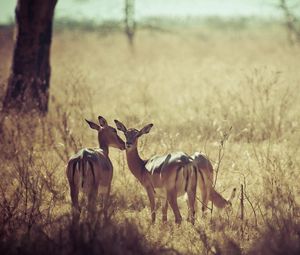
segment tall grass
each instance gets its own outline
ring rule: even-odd
[[[221,30],[207,27],[180,29],[174,33],[163,33],[158,30],[138,30],[134,54],[128,49],[125,37],[118,32],[103,37],[92,31],[74,30],[54,33],[52,53],[52,79],[49,116],[42,118],[33,114],[1,115],[1,135],[0,230],[0,254],[80,254],[84,253],[95,254],[154,254],[159,253],[178,254],[298,254],[300,249],[299,196],[299,96],[298,47],[289,47],[282,29],[274,26],[267,31],[260,28],[243,29],[243,25],[236,29]],[[154,129],[140,141],[139,148],[143,158],[172,151],[180,150],[190,153],[201,151],[206,153],[218,171],[217,189],[227,198],[233,187],[243,186],[243,217],[241,217],[241,191],[229,210],[214,210],[203,218],[198,209],[195,227],[184,221],[180,226],[173,225],[173,213],[169,210],[169,221],[164,225],[160,219],[161,214],[159,208],[157,224],[151,225],[148,199],[143,188],[129,172],[123,152],[111,148],[110,154],[114,167],[114,173],[108,217],[98,208],[98,220],[92,224],[83,214],[80,223],[72,221],[69,190],[65,174],[67,159],[81,147],[98,147],[96,135],[86,125],[83,118],[94,119],[101,114],[112,124],[112,119],[119,119],[129,126],[139,128],[148,123],[154,123]],[[1,88],[0,97],[3,97],[11,57],[12,41],[6,37],[0,50],[1,57],[0,68]],[[219,154],[220,143],[227,131],[231,130],[223,152],[221,166]],[[187,216],[185,201],[178,199],[182,215]]]

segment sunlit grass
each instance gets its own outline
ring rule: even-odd
[[[218,163],[219,145],[224,133],[231,131],[225,147],[225,155],[221,163],[216,188],[227,198],[234,186],[238,189],[238,195],[229,211],[215,209],[202,218],[199,203],[195,227],[184,221],[181,226],[174,225],[173,212],[169,209],[167,224],[162,224],[160,208],[156,224],[150,225],[149,203],[144,189],[128,170],[124,153],[112,148],[110,154],[114,167],[114,175],[112,187],[112,227],[101,226],[113,236],[120,234],[119,241],[134,242],[140,238],[153,248],[153,252],[172,252],[172,249],[184,254],[220,254],[259,253],[272,254],[272,245],[279,246],[278,251],[299,251],[299,235],[295,234],[299,228],[299,114],[299,47],[288,45],[284,32],[279,27],[268,30],[257,29],[220,31],[202,27],[165,33],[149,30],[141,30],[137,32],[134,51],[129,50],[125,36],[118,32],[104,36],[95,31],[87,32],[82,30],[60,31],[54,34],[51,60],[52,66],[50,113],[43,121],[34,116],[13,116],[4,121],[1,154],[4,177],[1,183],[2,196],[1,206],[6,206],[3,193],[11,203],[20,199],[15,211],[19,214],[33,207],[31,199],[25,208],[24,197],[12,194],[16,189],[27,190],[21,182],[24,172],[33,179],[28,188],[42,194],[40,208],[45,210],[35,212],[38,218],[32,224],[30,216],[14,215],[10,220],[16,227],[1,222],[1,233],[5,240],[21,236],[28,231],[28,224],[34,231],[40,231],[59,244],[58,233],[68,236],[69,217],[70,201],[65,169],[67,158],[81,147],[98,147],[96,134],[87,127],[84,118],[95,120],[98,115],[102,115],[113,125],[113,119],[119,119],[130,127],[141,128],[144,124],[153,123],[155,127],[140,142],[139,147],[142,158],[179,150],[192,154],[197,150],[207,154],[215,167]],[[1,51],[0,77],[4,85],[8,72],[12,47],[12,42],[7,39]],[[243,183],[246,195],[244,220],[240,219],[240,187]],[[183,217],[187,218],[187,205],[181,198],[179,204]],[[56,224],[53,230],[46,229],[50,221]],[[265,234],[276,243],[268,244]],[[139,234],[129,237],[135,227]],[[103,237],[99,235],[96,239],[102,244]],[[140,253],[139,249],[131,249],[131,253]],[[117,245],[104,239],[106,245]],[[280,241],[280,235],[286,236],[286,240]],[[123,253],[114,248],[114,254]],[[28,198],[34,199],[34,192]]]

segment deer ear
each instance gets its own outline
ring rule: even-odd
[[[151,124],[149,124],[142,128],[139,132],[138,136],[142,136],[141,135],[149,133],[151,129],[153,126],[152,122]]]
[[[116,125],[117,129],[125,133],[127,130],[127,129],[124,124],[123,124],[119,121],[118,120],[114,120],[114,121]]]
[[[100,127],[99,125],[95,124],[95,123],[85,119],[85,121],[89,124],[90,128],[94,129],[98,131],[99,131]]]
[[[98,116],[98,120],[101,127],[104,127],[108,125],[108,124],[105,118],[101,116]]]

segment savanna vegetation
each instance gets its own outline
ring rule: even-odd
[[[33,113],[1,115],[0,254],[3,254],[244,254],[300,254],[300,163],[299,158],[300,136],[300,99],[299,44],[290,45],[284,29],[279,23],[244,20],[225,21],[211,19],[170,25],[174,21],[164,22],[152,20],[140,25],[136,31],[133,50],[128,44],[127,40],[118,24],[98,26],[62,22],[56,24],[53,36],[51,55],[52,71],[49,110],[48,115],[43,117]],[[141,156],[145,158],[180,150],[191,154],[197,151],[204,152],[212,162],[217,173],[216,187],[226,198],[235,186],[238,191],[231,208],[220,210],[213,208],[202,218],[199,201],[196,222],[194,226],[184,220],[181,225],[174,224],[174,216],[169,208],[169,221],[163,225],[159,208],[156,223],[151,225],[149,204],[145,190],[129,171],[124,152],[110,148],[110,157],[115,167],[108,213],[103,214],[100,207],[97,222],[90,223],[83,210],[81,221],[77,224],[72,221],[70,196],[65,171],[68,158],[82,147],[98,147],[97,135],[87,125],[84,119],[96,120],[98,115],[103,115],[113,126],[113,120],[118,119],[130,127],[140,128],[149,123],[155,124],[151,132],[143,137],[139,145]],[[13,51],[13,29],[9,27],[0,27],[0,99],[3,100]],[[179,199],[181,213],[186,217],[187,209],[184,199]]]

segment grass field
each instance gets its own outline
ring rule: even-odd
[[[288,44],[284,28],[274,24],[257,24],[245,27],[234,24],[221,25],[213,23],[209,25],[180,26],[162,30],[143,28],[137,31],[134,49],[130,49],[124,35],[118,30],[103,34],[100,30],[66,29],[60,28],[54,33],[51,58],[52,68],[50,112],[43,120],[36,116],[12,116],[2,119],[1,150],[1,185],[0,254],[34,253],[93,254],[105,253],[116,254],[168,253],[199,254],[300,254],[300,166],[299,156],[300,140],[300,96],[298,92],[300,88],[300,46]],[[162,224],[160,208],[156,224],[151,225],[149,205],[146,192],[128,169],[124,152],[111,148],[110,154],[114,167],[114,174],[109,218],[100,217],[96,226],[83,222],[75,232],[71,221],[69,189],[65,173],[66,160],[81,147],[98,147],[97,136],[85,123],[84,118],[96,121],[97,115],[103,115],[112,125],[114,119],[119,119],[129,127],[142,128],[144,124],[153,123],[154,127],[149,134],[142,138],[139,147],[142,158],[174,151],[184,151],[191,154],[197,151],[204,152],[219,171],[216,188],[227,198],[233,187],[237,188],[237,195],[230,210],[219,210],[215,208],[203,218],[199,204],[195,227],[185,221],[179,226],[175,225],[172,210],[168,212],[169,219],[167,224]],[[12,29],[0,28],[0,98],[3,97],[13,49]],[[241,220],[241,184],[244,189],[244,216]],[[186,217],[187,209],[184,199],[179,199],[181,213]]]

